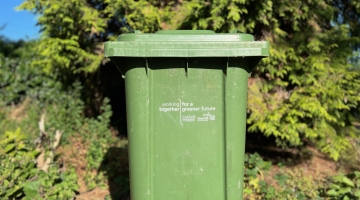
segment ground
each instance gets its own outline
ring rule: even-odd
[[[263,145],[253,146],[251,140],[247,146],[247,152],[251,153],[255,151],[260,153],[266,161],[267,160],[272,161],[273,165],[271,169],[266,176],[264,176],[265,181],[277,187],[276,181],[274,180],[274,176],[278,173],[282,172],[285,170],[297,171],[301,170],[303,174],[301,175],[308,177],[312,177],[317,180],[322,179],[330,175],[334,175],[342,172],[346,173],[346,167],[340,166],[338,162],[335,162],[311,146],[307,146],[301,150],[295,148],[293,149],[290,148],[284,149],[270,145]],[[70,144],[59,147],[58,151],[63,162],[74,167],[78,176],[78,183],[80,187],[79,192],[75,199],[86,200],[96,200],[105,199],[105,197],[110,195],[109,187],[107,186],[104,188],[96,187],[91,190],[88,189],[85,183],[84,179],[86,167],[86,160],[85,158],[88,144],[82,142],[81,137],[72,137],[70,140]],[[282,163],[283,167],[279,167],[279,163]],[[130,198],[125,196],[124,200]],[[95,170],[93,173],[97,173]]]

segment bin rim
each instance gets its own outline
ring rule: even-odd
[[[240,33],[216,33],[210,30],[162,30],[155,33],[142,33],[139,31],[132,31],[132,32],[119,35],[117,41],[113,41],[105,42],[105,56],[108,57],[228,57],[255,56],[264,57],[269,56],[269,43],[266,41],[254,41],[254,37],[250,34]]]

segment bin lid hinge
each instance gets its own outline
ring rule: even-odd
[[[186,77],[188,77],[188,62],[189,64],[188,59],[187,57],[186,63],[185,74],[186,72]]]
[[[145,56],[146,67],[146,69],[145,67],[147,78],[148,76],[148,70],[149,70],[147,58]]]
[[[228,67],[229,65],[229,57],[227,57],[226,67],[224,73],[225,76],[227,76]]]

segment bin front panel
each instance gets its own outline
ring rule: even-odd
[[[241,199],[242,193],[243,166],[247,91],[247,80],[248,76],[246,59],[242,58],[127,58],[124,62],[126,70],[125,75],[128,119],[131,187],[132,200],[148,200],[167,199],[178,200],[191,199],[196,200],[200,199],[229,200]]]

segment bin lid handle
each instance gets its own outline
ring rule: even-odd
[[[141,34],[141,31],[139,30],[132,30],[130,31],[129,31],[123,34]]]

